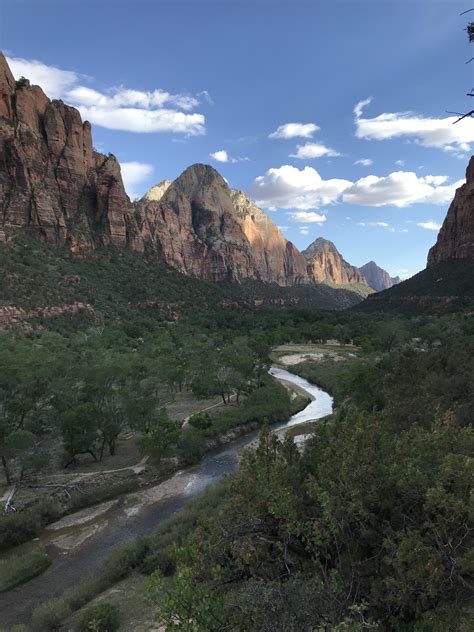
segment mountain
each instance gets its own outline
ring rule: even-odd
[[[391,277],[392,286],[394,286],[402,282],[402,279],[398,276],[394,277]]]
[[[426,269],[386,291],[370,296],[361,306],[362,310],[414,313],[422,311],[457,310],[471,310],[474,306],[474,157],[471,157],[466,173],[466,183],[457,190],[450,206],[435,244],[429,251]]]
[[[429,251],[427,263],[428,267],[441,262],[454,259],[463,259],[474,258],[474,155],[470,160],[466,172],[466,183],[459,188],[456,192],[440,231],[436,243]]]
[[[313,282],[306,270],[306,262],[297,249],[285,239],[274,223],[241,192],[231,190],[223,178],[211,166],[199,164],[190,166],[174,182],[164,181],[152,188],[141,200],[132,204],[125,192],[119,164],[113,155],[102,155],[93,149],[90,123],[82,121],[78,111],[60,101],[48,99],[39,86],[33,86],[26,80],[15,81],[5,59],[0,56],[0,201],[2,208],[0,219],[0,239],[7,240],[14,229],[24,228],[47,243],[67,245],[74,254],[105,245],[128,246],[139,251],[150,250],[178,271],[212,281],[240,281],[247,279],[278,283],[283,286]]]
[[[360,271],[366,280],[367,284],[377,292],[387,289],[400,282],[399,278],[391,278],[388,272],[378,266],[374,261],[370,261],[360,268]]]
[[[308,273],[314,278],[316,282],[324,283],[328,283],[332,285],[345,285],[358,284],[367,285],[366,279],[357,267],[352,266],[344,260],[334,244],[330,241],[320,237],[308,246],[302,253],[308,264]]]

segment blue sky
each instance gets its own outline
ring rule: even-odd
[[[230,1],[175,0],[171,2],[144,0],[87,1],[0,0],[0,46],[11,60],[15,75],[23,74],[39,84],[52,96],[76,105],[93,124],[94,145],[101,151],[114,153],[123,164],[129,195],[138,196],[161,179],[177,177],[190,163],[206,162],[217,168],[232,186],[246,191],[263,206],[288,238],[302,249],[320,235],[333,240],[346,259],[357,266],[373,259],[392,274],[405,276],[424,268],[428,249],[434,242],[456,185],[463,177],[474,136],[474,120],[468,119],[454,126],[446,110],[463,112],[474,107],[465,93],[474,86],[474,64],[464,64],[474,53],[463,30],[468,18],[458,15],[473,3],[450,0],[346,0]]]

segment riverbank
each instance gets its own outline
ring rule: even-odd
[[[97,575],[112,551],[122,544],[135,538],[152,533],[160,523],[175,514],[208,487],[238,469],[240,452],[257,439],[258,432],[254,431],[212,451],[205,456],[200,464],[175,474],[170,478],[152,487],[128,494],[102,507],[102,511],[87,512],[75,520],[50,526],[39,538],[50,554],[53,563],[44,574],[0,596],[0,604],[4,614],[3,625],[11,626],[18,623],[27,623],[35,607],[51,598],[56,597],[69,587],[75,586],[87,577]],[[284,376],[279,368],[272,374],[305,390],[313,398],[306,408],[274,428],[277,432],[300,423],[325,416],[332,408],[332,401],[329,395],[298,377],[286,372]]]

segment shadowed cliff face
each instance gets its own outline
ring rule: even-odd
[[[310,282],[304,260],[298,250],[286,240],[270,219],[242,192],[230,189],[220,174],[210,166],[196,163],[187,169],[173,182],[155,186],[136,204],[139,227],[144,243],[157,250],[167,263],[183,272],[213,281],[239,281],[243,279],[253,279],[287,285]]]
[[[366,280],[364,276],[357,267],[351,265],[344,260],[333,243],[322,238],[318,238],[305,250],[302,253],[307,262],[308,272],[314,278],[316,282],[324,282],[336,285],[358,284],[367,285]]]
[[[466,173],[466,183],[457,190],[441,229],[438,235],[437,242],[429,251],[427,265],[431,266],[448,260],[474,258],[474,155],[470,160]]]
[[[378,292],[390,288],[400,282],[400,278],[396,277],[392,279],[388,272],[378,266],[374,261],[370,261],[359,269],[365,278],[368,285]]]

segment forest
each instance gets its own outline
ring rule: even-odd
[[[105,621],[117,617],[116,607],[104,602],[86,607],[95,596],[127,575],[149,576],[146,600],[170,630],[365,630],[462,631],[470,629],[474,572],[472,526],[472,411],[474,407],[474,323],[468,310],[428,312],[407,316],[363,310],[327,311],[302,304],[253,306],[240,298],[240,307],[200,299],[203,284],[187,279],[187,292],[182,292],[178,318],[165,318],[163,311],[110,295],[114,272],[105,265],[113,251],[89,266],[89,290],[101,312],[100,321],[88,311],[51,317],[38,316],[0,332],[0,451],[4,481],[21,487],[50,470],[74,471],[77,461],[101,462],[120,449],[119,437],[132,432],[140,452],[157,465],[185,467],[200,460],[211,442],[236,426],[250,422],[261,428],[259,447],[246,453],[238,472],[211,489],[155,532],[117,550],[100,576],[36,608],[34,629],[57,629],[78,609]],[[328,390],[335,399],[335,414],[313,425],[305,450],[299,450],[290,436],[279,440],[270,428],[297,410],[287,391],[267,374],[273,347],[285,343],[316,343],[331,340],[352,344],[359,350],[351,362],[302,362],[291,370]],[[67,510],[44,500],[0,517],[0,546],[5,550],[31,538]],[[214,397],[223,402],[217,415],[198,414],[190,418],[188,431],[166,413],[165,403],[184,389],[198,399]],[[47,568],[48,561],[36,552],[19,568],[4,567],[8,588]],[[33,265],[31,274],[47,283],[56,257],[50,251],[43,270]],[[10,268],[27,265],[19,254],[9,259]],[[157,288],[144,285],[149,300]],[[67,264],[84,268],[82,261]]]

